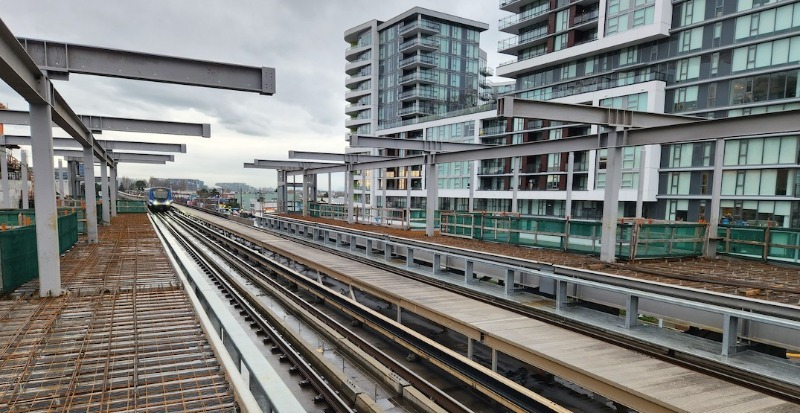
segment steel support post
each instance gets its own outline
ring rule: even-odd
[[[477,169],[478,161],[471,161],[472,166],[470,169],[469,193],[468,204],[468,211],[473,213],[474,209],[474,197],[476,185]]]
[[[434,252],[433,255],[432,270],[432,274],[434,275],[438,273],[441,267],[441,265],[442,255]]]
[[[574,161],[575,157],[574,152],[569,152],[568,156],[567,175],[566,191],[565,208],[565,218],[570,220],[572,209],[572,190],[574,178]]]
[[[507,269],[506,271],[504,283],[505,285],[505,294],[508,295],[512,294],[514,291],[514,287],[515,277],[516,271],[512,269]]]
[[[101,194],[102,220],[103,224],[110,224],[110,210],[109,195],[108,166],[105,161],[101,161],[100,165],[101,181]]]
[[[36,166],[34,170],[34,187],[36,191],[35,210],[36,223],[35,228],[37,243],[37,257],[39,273],[39,290],[40,296],[58,296],[62,294],[61,283],[58,235],[58,219],[55,195],[55,182],[54,178],[51,109],[49,104],[36,104],[30,103],[30,121],[32,156],[33,162]],[[40,84],[43,90],[50,92],[50,84],[46,79],[42,79]]]
[[[352,165],[349,163],[346,164],[345,178],[345,182],[347,210],[347,222],[353,225],[354,221],[354,217],[353,192],[354,192],[353,185],[353,176]]]
[[[406,169],[406,205],[405,228],[410,231],[411,225],[410,226],[411,213],[411,168],[409,165]]]
[[[619,189],[621,181],[621,167],[620,163],[623,148],[619,145],[625,131],[612,130],[608,135],[607,162],[602,224],[601,245],[601,254],[600,259],[604,262],[615,262],[615,257],[618,210]]]
[[[737,353],[737,347],[739,324],[739,318],[728,314],[724,314],[723,326],[722,349],[722,356],[729,356]]]
[[[473,282],[474,270],[474,262],[466,258],[465,262],[464,281],[469,284]]]
[[[636,218],[643,218],[643,203],[645,184],[645,178],[647,158],[647,151],[645,146],[641,146],[640,155],[639,177],[639,181],[636,204]]]
[[[718,227],[721,217],[721,196],[722,174],[722,168],[724,160],[724,153],[725,141],[722,139],[717,139],[715,143],[714,165],[711,190],[712,197],[710,207],[707,211],[708,216],[706,217],[709,224],[707,232],[705,256],[709,258],[716,258],[717,248]]]
[[[434,236],[435,218],[435,214],[438,208],[438,170],[437,166],[432,159],[434,154],[429,154],[425,169],[426,187],[427,194],[426,207],[426,236],[430,237]]]
[[[28,174],[27,155],[27,151],[23,150],[21,152],[21,171],[22,193],[22,209],[30,209],[29,200],[29,191]]]
[[[387,242],[385,241],[383,242],[384,260],[387,261],[387,262],[391,260],[393,253],[392,255],[393,246]]]
[[[498,364],[498,353],[497,349],[493,348],[491,350],[491,368],[493,372],[497,372]]]
[[[117,216],[117,201],[118,189],[119,185],[117,179],[117,170],[116,165],[110,166],[110,180],[111,184],[110,191],[110,210],[112,218]]]
[[[88,146],[83,148],[84,156],[84,188],[85,212],[87,239],[88,243],[96,243],[98,240],[96,198],[94,168],[94,156],[92,147]]]
[[[467,357],[470,361],[471,360],[473,359],[474,349],[474,341],[471,337],[467,337]]]
[[[0,190],[2,190],[3,198],[3,208],[7,209],[11,209],[11,199],[9,179],[8,162],[8,150],[6,147],[2,147],[2,158],[0,161],[0,178],[1,182],[0,186]]]
[[[303,175],[302,193],[303,199],[303,206],[302,217],[308,217],[309,199],[309,175],[305,173]]]
[[[278,192],[277,212],[284,214],[288,212],[287,207],[287,176],[286,171],[282,170],[277,170],[278,184],[277,192]]]
[[[397,308],[396,319],[396,321],[397,323],[402,324],[402,309],[401,304],[400,306],[398,302]]]
[[[69,188],[70,195],[74,198],[79,198],[81,195],[80,186],[78,177],[79,169],[79,162],[75,160],[71,160],[67,162],[67,167],[68,177],[67,184]]]
[[[566,281],[562,281],[558,280],[560,281],[556,281],[556,310],[560,310],[566,308],[567,303],[568,299],[567,289],[568,285]]]
[[[65,192],[64,177],[64,173],[65,171],[63,165],[63,160],[59,158],[58,163],[58,179],[59,189],[58,188],[62,202],[66,195]],[[69,177],[69,173],[67,173],[68,178]]]
[[[639,301],[637,296],[629,295],[626,298],[626,305],[625,328],[629,329],[636,326],[638,323],[638,303]]]
[[[331,179],[332,174],[330,171],[327,175],[328,179],[327,194],[328,192],[328,203],[329,205],[332,204],[332,185],[331,187],[332,177]]]
[[[521,158],[517,157],[511,158],[512,178],[511,187],[512,185],[512,198],[511,213],[518,213],[518,205],[517,198],[518,200],[519,182],[519,171],[521,164]]]
[[[414,250],[410,247],[406,247],[406,267],[411,268],[414,264]]]
[[[361,170],[361,178],[360,183],[361,181],[362,202],[361,200],[363,218],[362,223],[367,223],[368,221],[367,217],[368,217],[367,201],[366,194],[366,186],[367,178],[365,170]]]

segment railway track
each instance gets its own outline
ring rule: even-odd
[[[274,288],[282,289],[303,310],[322,320],[325,325],[336,329],[336,334],[353,343],[400,378],[406,392],[412,389],[428,400],[436,403],[438,409],[455,412],[470,410],[415,374],[399,362],[384,354],[354,332],[352,328],[347,328],[318,313],[314,305],[300,298],[292,289],[296,286],[315,295],[325,302],[325,307],[334,307],[376,331],[381,332],[392,340],[399,341],[412,352],[425,353],[426,360],[434,360],[433,364],[445,368],[448,374],[465,382],[465,388],[474,388],[490,396],[510,411],[553,412],[564,412],[569,411],[521,386],[471,362],[465,362],[461,357],[412,331],[391,321],[355,302],[339,292],[324,287],[313,277],[296,273],[289,264],[267,259],[264,253],[228,238],[192,220],[172,215],[169,219],[178,219],[196,231],[203,231],[209,240],[203,241],[204,245],[220,255],[230,255],[226,260],[240,272],[255,273],[247,278],[255,284],[272,283]],[[281,286],[277,280],[284,277],[292,283],[289,287]],[[272,277],[276,275],[280,275],[276,280]],[[236,251],[235,255],[229,251]],[[265,277],[265,273],[272,276]]]

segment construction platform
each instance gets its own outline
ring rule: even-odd
[[[55,298],[38,298],[38,281],[34,280],[21,287],[12,296],[0,299],[0,410],[9,412],[164,411],[208,412],[235,411],[237,407],[233,392],[178,278],[174,273],[146,214],[124,214],[112,219],[112,225],[99,227],[99,243],[88,244],[82,239],[61,258],[62,284],[66,294]]]

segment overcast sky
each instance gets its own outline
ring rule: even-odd
[[[230,91],[78,75],[71,75],[69,82],[56,81],[55,86],[74,110],[80,114],[203,123],[211,123],[212,139],[106,132],[98,138],[178,143],[187,143],[187,154],[175,154],[176,161],[162,165],[120,164],[119,175],[134,178],[197,178],[211,186],[218,182],[244,182],[256,187],[277,185],[274,171],[243,168],[242,164],[256,159],[287,159],[289,150],[345,152],[344,50],[348,47],[343,38],[344,30],[373,19],[386,20],[413,7],[418,6],[487,23],[491,28],[481,34],[481,48],[487,52],[490,68],[512,57],[496,54],[497,41],[511,36],[497,33],[497,20],[510,14],[499,10],[497,1],[475,0],[334,0],[168,0],[0,0],[0,17],[16,36],[255,66],[275,67],[278,91],[272,96]],[[6,85],[0,82],[0,101],[17,110],[28,110],[27,104]],[[28,128],[6,126],[7,134],[29,134]],[[65,132],[56,129],[53,136],[66,136]],[[342,178],[336,178],[333,187],[337,188]],[[319,184],[326,187],[326,178]]]

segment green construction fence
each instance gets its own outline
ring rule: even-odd
[[[35,224],[0,231],[0,278],[2,282],[0,289],[3,293],[9,292],[38,276],[38,269],[37,246],[35,228]],[[76,212],[58,215],[58,228],[59,252],[64,253],[78,242],[78,218]]]

